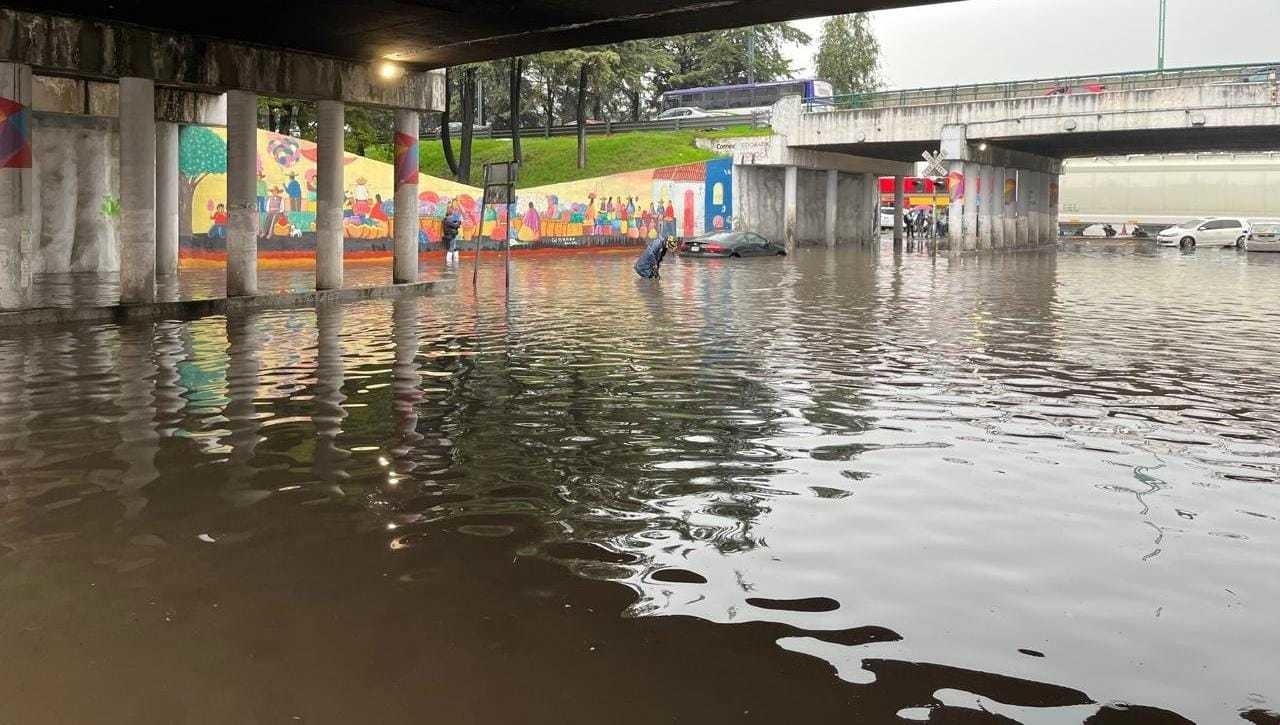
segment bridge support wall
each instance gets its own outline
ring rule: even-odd
[[[32,218],[34,206],[32,165],[30,161],[30,128],[21,129],[26,133],[27,159],[11,158],[4,168],[0,168],[0,309],[17,309],[26,305],[31,280]],[[22,113],[27,124],[30,120],[31,82],[31,67],[15,63],[0,63],[0,95],[19,106],[17,113]],[[19,149],[14,155],[22,154]]]

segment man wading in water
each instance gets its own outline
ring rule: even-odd
[[[675,240],[656,239],[648,244],[634,266],[635,271],[640,277],[650,279],[658,279],[660,266],[669,247],[674,248],[676,244]]]

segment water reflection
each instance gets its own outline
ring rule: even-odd
[[[51,706],[68,719],[182,719],[190,704],[165,692],[193,693],[211,719],[418,719],[427,707],[446,721],[737,719],[745,711],[762,719],[1135,722],[1272,718],[1276,658],[1267,603],[1276,601],[1280,387],[1267,370],[1280,348],[1271,330],[1280,298],[1273,267],[1242,255],[1030,253],[947,262],[925,254],[808,250],[790,260],[674,261],[660,283],[635,282],[623,256],[521,260],[510,304],[501,304],[501,269],[485,269],[479,293],[196,320],[4,333],[0,340],[0,596],[10,605],[0,626],[0,652],[39,653],[20,676],[0,683],[0,720],[32,721]],[[96,662],[123,663],[106,678]]]

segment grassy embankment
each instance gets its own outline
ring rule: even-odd
[[[652,131],[588,136],[588,165],[584,170],[576,167],[576,137],[522,137],[523,160],[518,187],[524,188],[642,169],[700,161],[713,158],[716,154],[694,147],[694,138],[716,138],[770,134],[769,130],[744,126],[714,131]],[[484,164],[511,159],[510,139],[474,139],[472,153],[472,184],[479,185]],[[439,140],[423,139],[421,143],[421,171],[432,176],[451,179]],[[368,157],[391,162],[391,150],[383,145],[368,149]],[[460,144],[454,139],[455,153]]]

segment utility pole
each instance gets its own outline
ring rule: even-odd
[[[755,37],[754,26],[747,28],[747,81],[750,85],[755,83]]]
[[[1165,43],[1166,29],[1167,7],[1167,0],[1159,0],[1158,19],[1157,70],[1163,70],[1165,62]]]

